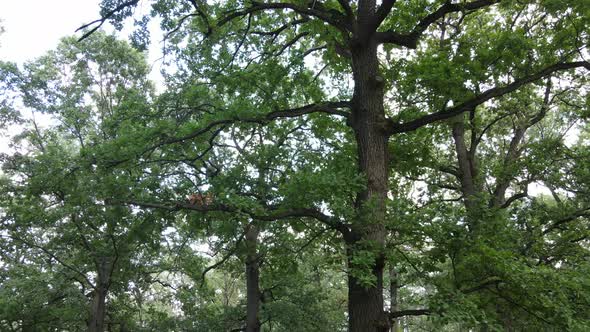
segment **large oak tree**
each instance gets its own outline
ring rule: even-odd
[[[387,331],[393,318],[407,314],[424,314],[430,311],[385,312],[383,296],[383,273],[387,258],[388,225],[395,224],[399,216],[387,213],[391,198],[393,166],[399,156],[394,153],[399,139],[465,113],[476,114],[502,97],[536,86],[540,89],[549,76],[574,82],[577,75],[590,67],[584,56],[588,39],[588,4],[580,1],[513,1],[487,0],[459,1],[303,1],[179,1],[153,1],[152,14],[160,16],[167,42],[166,56],[173,59],[178,71],[169,79],[194,95],[176,101],[176,106],[201,111],[199,117],[182,125],[183,135],[172,134],[159,145],[182,144],[204,137],[212,143],[230,129],[254,124],[284,130],[298,121],[310,121],[313,134],[308,149],[317,144],[328,160],[315,165],[304,158],[294,160],[301,165],[284,165],[279,171],[295,170],[308,176],[314,173],[325,182],[329,173],[338,178],[326,186],[330,192],[300,186],[296,199],[289,192],[298,178],[296,174],[280,179],[266,178],[268,185],[277,188],[264,200],[257,199],[257,207],[233,205],[240,193],[227,195],[227,202],[196,208],[203,211],[245,212],[254,219],[267,220],[301,217],[313,218],[340,233],[348,261],[348,310],[350,331]],[[459,120],[452,128],[459,165],[457,171],[469,219],[478,219],[476,172],[466,152],[475,153],[475,145],[468,151],[464,144],[464,130]],[[118,23],[132,14],[139,1],[103,1],[102,18],[86,26],[82,39],[108,20]],[[499,176],[490,206],[506,206],[506,180]],[[232,185],[218,184],[204,177],[202,181],[213,185],[218,195],[227,192]],[[513,142],[517,146],[527,124],[517,128]],[[333,161],[346,149],[354,159]],[[509,150],[505,163],[511,163],[515,152]],[[139,43],[147,39],[139,32],[134,40]],[[143,28],[147,20],[139,18],[135,22]],[[208,158],[206,150],[198,157]]]

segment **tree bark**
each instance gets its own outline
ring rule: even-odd
[[[259,261],[257,249],[258,236],[259,232],[257,226],[253,224],[249,224],[247,227],[245,236],[247,256],[246,259],[246,283],[247,303],[246,332],[260,332],[259,308],[261,299],[261,295],[259,285]]]
[[[106,313],[106,300],[107,290],[98,287],[94,292],[91,309],[91,315],[88,327],[89,332],[104,332],[104,324]]]
[[[361,1],[359,7],[357,35],[350,42],[353,77],[355,84],[352,102],[352,111],[350,124],[354,131],[358,152],[358,171],[366,177],[366,189],[358,193],[355,204],[356,215],[347,244],[350,270],[355,268],[352,259],[358,250],[370,250],[375,258],[370,272],[374,281],[371,285],[363,284],[349,271],[348,283],[349,289],[348,297],[349,332],[385,332],[389,330],[389,320],[383,306],[383,282],[385,233],[385,222],[388,181],[388,164],[389,156],[383,93],[384,81],[380,75],[377,54],[377,42],[371,27],[375,11],[375,1]]]
[[[465,132],[463,120],[463,116],[462,114],[455,118],[452,127],[452,133],[455,144],[455,147],[459,169],[459,178],[461,185],[461,190],[463,194],[464,204],[468,212],[473,211],[477,205],[477,191],[475,183],[475,178],[476,174],[473,174],[474,169],[472,157],[470,158],[471,153],[466,147],[464,135]]]
[[[93,298],[91,306],[90,317],[88,325],[88,332],[103,332],[105,331],[104,327],[106,314],[106,299],[110,282],[110,274],[112,266],[108,258],[103,257],[97,260],[97,279],[93,294]]]
[[[395,312],[399,310],[398,297],[398,287],[399,289],[398,275],[396,271],[394,266],[390,266],[389,272],[390,278],[390,312]],[[396,318],[391,324],[391,332],[398,332],[400,324],[399,323],[400,318]]]

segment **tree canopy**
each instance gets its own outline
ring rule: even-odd
[[[19,126],[10,153],[3,155],[0,191],[0,327],[16,331],[333,331],[588,330],[590,326],[590,175],[588,74],[590,2],[486,0],[340,1],[148,1],[152,11],[142,17],[135,13],[140,1],[103,0],[99,19],[80,28],[78,36],[65,38],[55,50],[23,66],[0,62],[0,115],[4,126]],[[151,39],[147,23],[157,17],[164,36],[165,87],[156,93],[143,52]],[[127,43],[100,31],[106,21],[120,29],[132,19],[136,28]]]

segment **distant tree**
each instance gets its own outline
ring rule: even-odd
[[[22,307],[12,314],[21,320],[20,327],[25,330],[45,330],[43,326],[67,326],[67,316],[52,312],[47,314],[54,321],[49,324],[35,312],[26,309],[44,300],[47,308],[40,304],[34,310],[47,311],[69,303],[67,310],[75,312],[74,318],[84,318],[89,331],[104,331],[107,322],[109,293],[127,291],[137,265],[145,264],[143,259],[156,259],[149,253],[158,252],[165,218],[111,203],[126,192],[143,175],[114,169],[98,163],[96,155],[109,153],[106,149],[113,140],[124,135],[130,123],[139,124],[150,119],[147,106],[154,88],[147,78],[148,68],[142,54],[134,50],[126,43],[98,32],[81,44],[72,38],[65,38],[56,50],[20,69],[11,63],[2,64],[1,71],[12,89],[6,95],[14,95],[32,115],[20,118],[22,132],[14,139],[13,152],[2,157],[2,249],[10,276],[2,281],[3,288],[13,287],[17,299],[22,296]],[[86,298],[86,313],[79,311],[81,298]],[[26,271],[33,271],[33,279],[28,279]],[[72,290],[77,290],[82,293],[76,296]],[[12,248],[19,249],[10,254]]]

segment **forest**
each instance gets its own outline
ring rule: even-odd
[[[590,331],[590,0],[239,0],[103,0],[96,17],[44,55],[22,65],[0,60],[0,135],[11,147],[0,156],[0,331],[38,332],[61,331],[117,332],[146,331],[249,332]],[[146,51],[153,42],[162,45],[162,83],[152,80]],[[128,37],[102,29],[107,26],[131,32]]]

